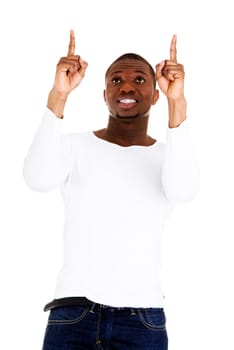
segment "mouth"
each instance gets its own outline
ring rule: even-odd
[[[137,104],[139,102],[135,99],[129,98],[121,98],[123,99],[119,99],[118,102],[122,108],[131,108]]]

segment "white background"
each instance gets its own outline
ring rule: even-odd
[[[177,206],[165,230],[163,252],[164,271],[163,276],[166,304],[167,323],[171,350],[234,349],[233,330],[234,301],[233,273],[234,263],[232,237],[234,233],[233,216],[233,102],[233,19],[230,1],[158,1],[138,0],[98,1],[84,0],[48,1],[42,5],[40,1],[8,1],[0,5],[0,41],[1,49],[0,98],[1,104],[0,143],[0,194],[1,208],[0,231],[0,323],[0,348],[6,350],[20,349],[24,350],[41,349],[48,314],[42,312],[43,305],[52,298],[57,276],[62,260],[63,206],[59,192],[41,194],[32,192],[26,187],[22,175],[23,162],[46,105],[47,95],[53,83],[56,62],[67,52],[70,28],[75,30],[77,42],[77,51],[89,64],[87,74],[80,87],[71,95],[66,108],[66,116],[64,120],[64,132],[92,130],[105,126],[108,114],[102,98],[105,68],[119,55],[126,52],[136,52],[142,55],[154,65],[164,59],[168,58],[170,41],[175,32],[178,37],[178,61],[184,64],[186,73],[186,95],[188,103],[188,113],[195,150],[201,169],[201,190],[196,199],[188,204]],[[167,106],[163,94],[153,109],[150,122],[150,134],[160,140],[164,140],[167,121]]]

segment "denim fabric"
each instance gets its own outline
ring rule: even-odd
[[[87,307],[77,306],[69,306],[56,308],[50,311],[49,317],[44,339],[43,350],[127,350],[131,349],[138,350],[168,350],[168,343],[164,310],[160,308],[149,308],[145,309],[139,308],[115,308],[97,304]]]

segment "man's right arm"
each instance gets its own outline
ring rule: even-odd
[[[83,61],[80,56],[75,55],[75,36],[73,30],[70,33],[70,39],[67,56],[60,58],[56,68],[56,73],[53,87],[49,94],[47,104],[47,108],[44,115],[37,132],[29,149],[28,155],[25,159],[23,173],[26,182],[31,189],[37,191],[48,191],[54,189],[62,184],[69,172],[71,165],[71,143],[68,135],[61,135],[62,117],[63,119],[65,105],[69,94],[73,90],[78,86],[84,77],[87,66],[87,62]]]

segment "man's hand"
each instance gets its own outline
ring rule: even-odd
[[[60,59],[57,65],[55,80],[53,90],[57,91],[58,93],[66,96],[74,89],[79,85],[84,76],[87,66],[87,62],[83,61],[79,55],[75,55],[75,35],[72,29],[70,32],[70,39],[67,56]]]
[[[69,94],[74,89],[79,85],[83,78],[88,64],[78,55],[75,55],[75,35],[73,29],[70,32],[70,39],[67,56],[60,58],[56,68],[56,73],[53,87],[49,95],[48,102],[47,106],[60,118],[63,116],[63,112],[66,101]]]
[[[184,96],[184,70],[183,65],[177,63],[177,52],[176,45],[177,39],[176,35],[174,35],[171,42],[170,51],[170,60],[165,60],[160,63],[156,65],[156,79],[158,83],[160,90],[165,94],[168,99],[176,99]]]
[[[184,95],[184,78],[185,74],[183,65],[177,63],[177,51],[176,47],[177,39],[176,35],[174,35],[171,42],[170,49],[170,60],[165,60],[160,63],[156,65],[156,79],[160,90],[164,93],[168,100],[169,112],[169,127],[176,127],[180,125],[180,123],[186,119],[186,103]]]

